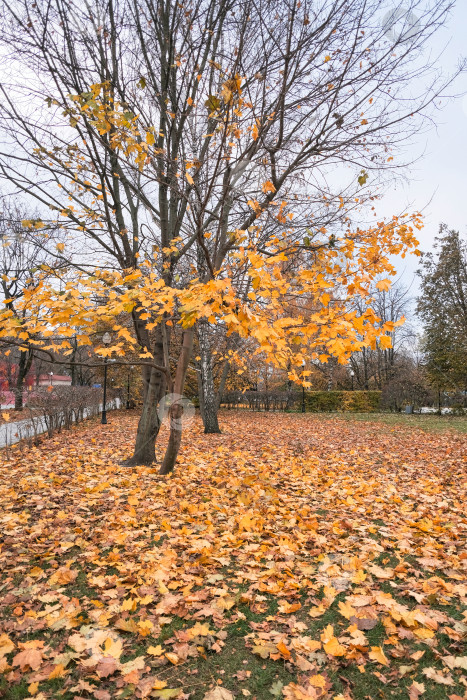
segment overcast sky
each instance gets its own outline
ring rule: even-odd
[[[426,251],[431,248],[441,222],[446,222],[450,226],[467,234],[467,96],[451,100],[435,116],[437,125],[410,147],[409,152],[413,158],[422,153],[422,157],[410,169],[408,183],[394,186],[387,191],[378,207],[378,212],[388,216],[405,208],[409,211],[420,210],[424,214],[425,226],[420,235],[421,249]],[[441,50],[446,47],[440,61],[440,67],[446,73],[453,73],[461,57],[467,55],[466,31],[467,27],[467,0],[458,0],[445,28],[439,31],[431,44]],[[417,258],[412,257],[397,261],[397,268],[402,273],[405,284],[411,284],[418,262]],[[467,74],[462,74],[451,89],[451,93],[467,92]],[[413,287],[415,293],[418,286],[416,280]]]

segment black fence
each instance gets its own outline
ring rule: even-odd
[[[266,391],[232,391],[226,393],[222,396],[221,405],[228,409],[234,409],[242,408],[259,411],[277,411],[296,410],[301,406],[302,396],[301,392],[291,391],[276,392]]]

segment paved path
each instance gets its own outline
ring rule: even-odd
[[[43,417],[38,416],[33,419],[29,418],[11,423],[5,423],[0,425],[0,448],[19,442],[21,439],[30,438],[43,433],[47,431],[47,427]],[[107,411],[120,408],[121,402],[119,398],[107,404]],[[98,408],[101,412],[102,405]]]

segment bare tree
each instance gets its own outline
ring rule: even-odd
[[[358,353],[353,353],[350,364],[358,387],[367,390],[371,388],[381,389],[385,384],[394,378],[399,369],[398,363],[405,355],[410,354],[409,347],[415,337],[415,330],[410,320],[413,304],[413,300],[410,295],[410,287],[405,286],[398,279],[388,291],[376,289],[373,292],[372,308],[380,320],[380,325],[390,322],[395,324],[405,318],[404,325],[395,325],[393,330],[387,333],[391,339],[391,348],[378,346],[374,348],[364,348]],[[357,306],[363,309],[362,302],[356,302]]]
[[[11,314],[16,317],[20,325],[24,320],[27,310],[18,311],[18,303],[27,288],[32,286],[35,273],[40,267],[48,266],[52,263],[53,259],[47,249],[51,241],[56,240],[56,226],[46,232],[36,231],[34,235],[24,229],[22,221],[28,218],[25,208],[5,200],[3,204],[3,210],[0,214],[0,294],[6,307]],[[15,410],[19,411],[23,410],[23,400],[24,382],[31,368],[34,358],[34,351],[32,347],[19,344],[11,345],[2,340],[0,346],[6,352],[12,352],[17,365],[14,375],[14,382]]]

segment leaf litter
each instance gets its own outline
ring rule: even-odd
[[[29,449],[12,451],[1,469],[0,696],[37,698],[184,698],[228,700],[235,697],[300,699],[389,697],[466,698],[467,567],[465,502],[467,437],[446,432],[434,435],[367,422],[330,421],[313,416],[223,413],[223,434],[206,436],[197,421],[188,430],[174,476],[159,478],[156,468],[121,466],[130,451],[137,419],[121,412],[105,427],[92,422]]]

